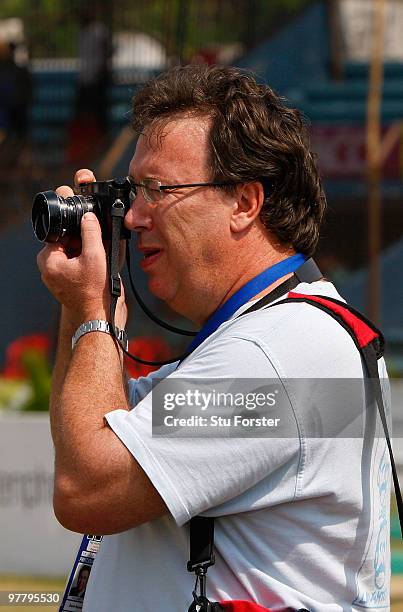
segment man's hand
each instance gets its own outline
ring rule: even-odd
[[[110,299],[107,258],[102,238],[100,225],[96,216],[92,213],[86,213],[83,217],[81,223],[81,246],[71,242],[47,244],[38,255],[37,259],[43,282],[54,296],[67,310],[77,323],[96,318],[100,319],[109,320]],[[120,327],[124,327],[126,322],[127,314],[122,286],[122,295],[119,300],[116,312],[116,324]],[[75,176],[75,184],[94,181],[95,177],[90,170],[79,170]],[[67,198],[74,195],[73,189],[67,186],[63,186],[56,189],[57,194]]]
[[[163,501],[141,468],[124,445],[108,426],[104,418],[106,413],[117,408],[129,411],[122,354],[116,350],[116,343],[109,334],[91,333],[83,336],[72,352],[71,337],[81,323],[93,319],[109,320],[110,297],[107,258],[98,221],[94,214],[88,212],[81,221],[81,241],[68,239],[59,244],[47,244],[38,255],[38,264],[45,284],[62,306],[56,362],[53,372],[50,405],[51,427],[55,450],[54,510],[61,523],[70,529],[83,533],[115,533],[165,514],[167,509]],[[127,313],[122,286],[122,293],[116,308],[116,325],[121,328],[125,327]],[[90,170],[80,170],[75,177],[75,185],[96,180]],[[73,195],[72,188],[64,186],[57,189],[57,194],[66,197]]]

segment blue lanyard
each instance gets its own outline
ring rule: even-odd
[[[240,307],[256,295],[282,277],[298,269],[304,263],[305,259],[302,254],[298,253],[268,268],[249,281],[234,294],[210,317],[194,338],[187,351],[192,352],[224,322],[228,320]]]

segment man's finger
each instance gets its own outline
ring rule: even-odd
[[[67,256],[62,246],[58,244],[52,244],[48,244],[38,253],[37,258],[37,264],[44,280],[49,274],[56,274],[58,269],[59,262],[66,262]]]
[[[93,253],[100,248],[104,249],[102,241],[102,237],[101,228],[97,218],[94,213],[85,213],[82,219],[81,224],[82,253],[84,256]]]
[[[74,183],[76,187],[80,185],[82,183],[92,182],[96,181],[96,179],[94,173],[89,169],[81,169],[76,172],[74,179]]]
[[[59,187],[55,190],[55,191],[58,196],[66,197],[70,197],[74,195],[74,192],[71,187],[64,185]]]

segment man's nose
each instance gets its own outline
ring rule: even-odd
[[[130,210],[126,214],[124,222],[127,229],[138,232],[144,230],[144,229],[151,230],[153,226],[153,222],[150,208],[142,197],[137,196],[133,202],[132,202]]]

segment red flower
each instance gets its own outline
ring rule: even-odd
[[[169,346],[163,339],[156,337],[137,337],[129,341],[129,352],[135,356],[148,361],[162,361],[170,358],[171,354]],[[160,366],[149,366],[138,363],[126,356],[125,361],[126,368],[130,377],[137,378],[140,376],[146,376],[152,371],[158,368]]]
[[[25,379],[28,375],[23,363],[23,355],[28,351],[34,351],[42,354],[47,358],[48,358],[50,347],[50,341],[48,336],[44,334],[35,334],[33,335],[25,336],[17,339],[10,343],[6,350],[6,362],[5,367],[2,373],[3,377],[18,379]]]

